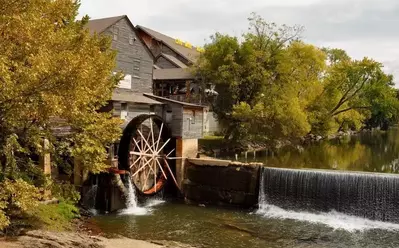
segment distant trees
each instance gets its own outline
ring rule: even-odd
[[[70,154],[81,162],[86,170],[97,172],[106,167],[105,160],[107,153],[105,147],[118,137],[120,132],[119,120],[113,118],[107,113],[98,113],[98,109],[106,104],[118,82],[119,76],[112,76],[115,54],[110,48],[110,41],[105,38],[90,35],[85,26],[89,18],[76,21],[79,5],[77,1],[63,0],[18,0],[12,1],[0,0],[0,180],[0,230],[7,224],[9,211],[15,207],[25,211],[38,197],[38,188],[46,186],[37,164],[32,158],[34,154],[41,154],[46,148],[42,146],[42,141],[45,137],[51,143],[55,142],[53,127],[57,126],[53,117],[60,118],[75,131],[69,138]]]
[[[211,37],[213,41],[205,46],[205,50],[197,64],[196,72],[203,81],[214,84],[219,95],[213,103],[213,109],[225,132],[226,138],[237,140],[245,140],[269,142],[285,139],[297,139],[310,133],[324,135],[342,130],[357,129],[365,126],[374,127],[387,122],[392,123],[398,114],[399,104],[393,85],[393,77],[384,73],[381,64],[371,59],[354,60],[347,55],[345,51],[338,49],[317,48],[300,40],[302,27],[279,26],[268,23],[255,13],[249,19],[249,30],[240,38],[218,33]]]

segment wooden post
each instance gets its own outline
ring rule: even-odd
[[[184,182],[186,176],[185,173],[186,168],[185,167],[186,162],[186,158],[196,158],[198,153],[198,139],[186,139],[178,138],[176,141],[176,157],[181,157],[182,159],[177,160],[176,163],[176,177],[180,190],[184,189],[183,188],[183,180]]]
[[[190,102],[191,92],[190,83],[191,82],[187,80],[186,83],[186,101],[189,102]]]
[[[42,154],[40,155],[39,162],[40,167],[43,171],[45,175],[47,175],[51,176],[51,157],[49,151],[48,153],[49,147],[49,141],[46,139],[44,139],[42,145],[43,151],[42,149]]]
[[[51,178],[51,156],[49,152],[49,142],[47,139],[43,139],[42,144],[42,151],[39,157],[39,165],[43,172],[46,177]],[[44,190],[44,198],[46,199],[50,199],[51,195],[51,191],[49,189],[45,189],[47,190]]]

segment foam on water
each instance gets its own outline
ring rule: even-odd
[[[135,189],[130,180],[128,180],[128,191],[127,204],[127,208],[120,211],[119,214],[122,215],[134,215],[139,216],[148,215],[152,213],[153,209],[153,207],[161,204],[165,202],[165,201],[158,199],[152,199],[150,200],[142,207],[139,206],[138,203]]]
[[[161,199],[152,199],[148,201],[145,205],[145,207],[149,208],[157,206],[165,203],[167,201],[165,201]]]
[[[303,221],[318,224],[323,224],[328,226],[334,229],[340,229],[345,230],[350,232],[363,231],[374,229],[379,229],[393,231],[399,231],[399,224],[389,223],[390,222],[375,221],[359,217],[343,214],[335,211],[316,213],[296,211],[285,210],[279,207],[273,205],[265,204],[261,204],[259,209],[256,213],[263,216],[268,218],[279,219],[287,219],[299,221]]]
[[[92,208],[88,210],[93,216],[97,216],[98,214],[98,210],[94,208]]]

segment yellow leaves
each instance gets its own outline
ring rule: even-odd
[[[62,118],[78,132],[74,137],[82,161],[95,171],[102,165],[105,154],[105,147],[112,142],[119,136],[120,130],[119,121],[110,118],[108,114],[101,114],[96,111],[110,100],[113,90],[117,84],[117,76],[110,76],[115,66],[115,53],[110,48],[110,39],[91,35],[80,22],[75,22],[78,6],[77,1],[63,0],[43,0],[27,1],[17,0],[12,2],[21,8],[6,3],[1,4],[0,27],[0,107],[0,119],[7,120],[2,125],[4,132],[29,134],[29,130],[35,130],[35,136],[38,133],[51,139],[50,120],[53,116]]]
[[[2,230],[10,224],[9,219],[6,213],[6,209],[11,209],[16,208],[24,212],[36,207],[38,205],[40,196],[39,189],[32,185],[20,179],[13,181],[6,179],[0,183],[0,230]]]

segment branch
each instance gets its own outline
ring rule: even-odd
[[[367,81],[369,79],[368,75],[363,81],[360,86],[351,96],[347,97],[350,92],[358,83],[360,79],[360,78],[356,81],[358,82],[354,84],[352,88],[351,86],[344,94],[341,98],[337,105],[330,111],[330,115],[331,114],[335,115],[333,113],[341,107],[344,103],[348,101],[352,98],[362,89],[364,85]]]
[[[339,111],[333,114],[333,116],[335,116],[348,111],[354,109],[369,109],[372,107],[370,106],[358,106],[356,107],[350,107]]]

